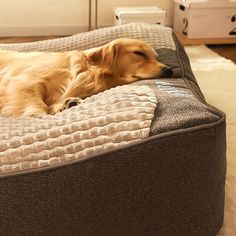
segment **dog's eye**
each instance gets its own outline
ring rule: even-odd
[[[146,59],[147,57],[147,56],[144,52],[140,51],[134,51],[134,55],[135,54],[142,57]]]

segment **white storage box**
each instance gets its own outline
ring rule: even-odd
[[[118,25],[137,22],[152,23],[156,24],[165,25],[166,13],[165,11],[159,8],[154,6],[149,6],[151,7],[118,7],[114,8],[114,25]]]
[[[174,25],[174,29],[175,31],[185,35],[190,39],[199,38],[229,38],[236,37],[236,0],[188,0],[175,0]]]

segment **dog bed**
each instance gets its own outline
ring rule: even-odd
[[[80,104],[53,116],[49,115],[42,118],[24,118],[12,119],[0,118],[0,222],[1,234],[6,235],[119,235],[216,235],[223,222],[225,171],[225,114],[206,103],[192,72],[184,49],[175,36],[170,28],[157,25],[141,24],[129,24],[120,26],[106,28],[62,38],[31,43],[9,44],[1,44],[0,49],[23,51],[62,51],[76,49],[81,50],[102,45],[116,38],[125,37],[142,39],[151,44],[159,54],[159,60],[174,69],[174,78],[141,81],[128,85],[117,87],[87,98]]]

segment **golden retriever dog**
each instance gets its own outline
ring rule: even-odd
[[[123,38],[115,40],[103,46],[83,51],[74,50],[66,52],[20,52],[0,50],[0,116],[9,117],[41,117],[47,114],[54,114],[62,110],[72,101],[73,103],[85,98],[116,86],[131,83],[139,80],[163,77],[171,77],[172,71],[170,68],[160,63],[157,59],[157,53],[146,43],[140,40]]]

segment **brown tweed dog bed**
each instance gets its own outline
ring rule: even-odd
[[[86,49],[104,44],[116,38],[125,37],[142,39],[151,44],[158,52],[160,61],[174,69],[174,78],[140,81],[133,84],[117,87],[86,99],[80,104],[53,116],[49,115],[41,119],[31,118],[7,119],[0,116],[0,228],[1,235],[78,235],[83,236],[106,235],[111,236],[164,235],[216,235],[223,223],[226,142],[225,137],[225,117],[222,112],[207,104],[192,73],[188,59],[182,46],[178,41],[170,28],[155,25],[137,24],[130,24],[91,31],[64,38],[28,43],[0,45],[0,49],[24,51],[62,51],[74,49]]]

